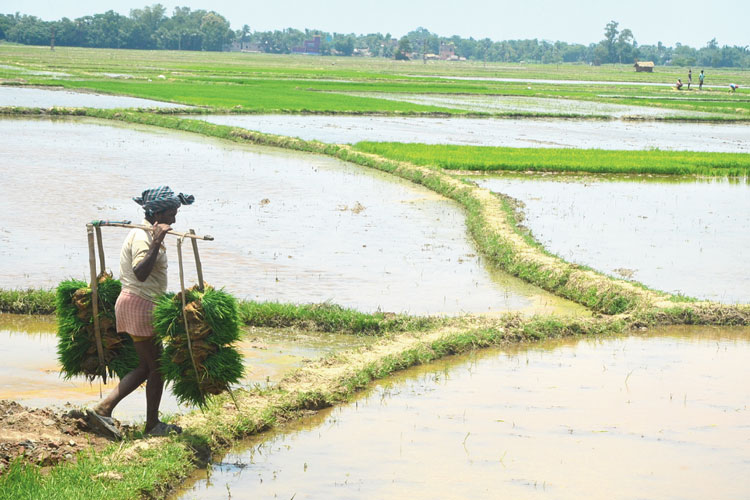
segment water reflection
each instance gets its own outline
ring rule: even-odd
[[[60,372],[61,367],[57,359],[56,323],[52,317],[36,317],[0,313],[0,359],[4,360],[0,368],[0,399],[9,399],[31,407],[62,406],[68,403],[76,405],[92,405],[100,399],[100,392],[106,394],[118,383],[117,378],[104,385],[97,382],[91,383],[81,377],[65,380]],[[301,366],[304,359],[314,359],[332,352],[358,347],[374,341],[374,337],[363,337],[317,333],[313,335],[283,331],[259,329],[249,329],[237,346],[244,360],[246,376],[242,383],[246,385],[264,385],[277,382],[291,369]],[[141,387],[118,405],[114,416],[124,422],[144,421],[145,417],[145,387]],[[188,411],[192,407],[179,405],[168,386],[162,401],[161,411],[168,414]]]
[[[750,460],[748,414],[747,357],[750,353],[750,329],[691,328],[666,329],[647,336],[560,341],[505,350],[490,350],[407,371],[404,376],[382,383],[351,405],[324,412],[300,424],[246,443],[247,448],[233,451],[214,465],[206,480],[206,471],[199,472],[179,498],[298,498],[595,498],[732,499],[745,497],[750,490],[750,481],[744,473]]]

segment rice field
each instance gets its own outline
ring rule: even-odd
[[[471,496],[544,492],[557,462],[547,437],[561,412],[592,415],[602,400],[590,388],[598,381],[610,380],[605,392],[621,409],[616,415],[582,426],[579,417],[552,431],[556,439],[581,454],[580,436],[585,435],[585,459],[600,467],[599,478],[618,464],[603,461],[596,447],[624,438],[640,445],[627,447],[629,464],[644,464],[644,458],[684,456],[685,436],[695,436],[696,428],[719,443],[742,443],[747,430],[742,426],[742,392],[731,389],[717,402],[704,396],[748,376],[741,363],[747,332],[735,335],[727,325],[750,325],[750,307],[729,303],[701,302],[630,279],[637,269],[614,269],[623,279],[554,254],[520,224],[522,204],[477,185],[477,173],[513,171],[661,176],[666,182],[679,182],[682,176],[731,177],[725,182],[745,182],[750,166],[748,154],[660,150],[529,148],[361,141],[352,146],[277,136],[170,115],[177,111],[2,107],[0,114],[82,115],[110,121],[88,125],[68,118],[5,120],[7,147],[0,154],[0,171],[15,185],[5,202],[16,209],[26,202],[21,186],[35,185],[60,203],[37,218],[55,221],[60,212],[83,221],[125,211],[122,196],[102,192],[107,184],[134,190],[141,179],[190,178],[196,193],[211,209],[204,212],[186,211],[184,224],[202,220],[200,231],[217,235],[216,244],[204,252],[205,265],[224,273],[218,285],[247,287],[248,300],[239,302],[240,321],[288,339],[332,332],[372,340],[296,366],[295,370],[261,384],[258,372],[231,400],[225,395],[199,402],[201,391],[182,398],[200,403],[202,410],[168,417],[187,430],[180,436],[148,441],[134,431],[123,444],[86,451],[42,474],[36,464],[17,461],[0,473],[0,490],[12,498],[162,498],[195,466],[219,456],[231,443],[332,406],[351,403],[358,393],[379,380],[416,365],[426,365],[452,355],[498,346],[535,344],[545,339],[596,337],[587,356],[552,346],[542,387],[528,355],[488,354],[497,369],[472,361],[461,367],[467,386],[452,393],[434,384],[415,384],[418,402],[430,401],[429,394],[443,407],[463,408],[463,416],[451,409],[438,419],[451,424],[445,435],[426,446],[428,457],[455,456],[436,470],[451,486],[478,469],[471,467],[475,457],[486,476],[498,481],[479,486]],[[750,123],[750,71],[709,70],[705,91],[677,91],[669,87],[685,68],[658,68],[655,74],[633,74],[631,66],[536,65],[431,62],[285,56],[0,46],[0,95],[4,86],[52,86],[198,107],[192,113],[444,116],[445,119],[486,118],[502,113],[440,105],[452,99],[491,99],[501,96],[542,106],[554,99],[557,119],[582,102],[648,109],[643,119]],[[647,364],[663,375],[664,366],[686,368],[685,357],[675,356],[674,342],[655,355],[652,339],[637,337],[644,329],[666,324],[706,324],[720,333],[699,345],[690,331],[683,351],[714,354],[719,370],[709,366],[700,379],[687,382],[684,373],[657,387],[650,376],[630,375]],[[508,273],[508,284],[516,280],[535,289],[529,308],[541,308],[548,315],[500,314],[497,304],[513,299],[511,292],[494,299],[484,314],[455,305],[455,317],[445,314],[448,289],[476,307],[472,296],[484,289],[465,270],[470,264],[484,271]],[[30,249],[23,236],[34,233],[12,220],[0,227],[7,274],[25,282],[39,278],[22,267],[86,268],[80,249],[66,247],[64,259],[42,248]],[[692,458],[698,464],[708,454],[718,471],[712,487],[720,498],[743,496],[747,481],[724,487],[724,465],[748,461],[741,446],[707,449],[691,444]],[[248,468],[267,490],[294,498],[291,481],[279,486],[292,467],[302,471],[301,484],[310,477],[300,461],[264,471],[251,458],[229,473]],[[45,290],[0,290],[0,310],[43,312],[51,299]],[[363,490],[345,484],[378,480],[344,471],[353,462],[328,467],[334,488],[325,491],[355,495]],[[682,467],[659,469],[661,475],[681,488],[665,487],[658,491],[700,499],[687,481],[698,477]],[[639,407],[634,390],[660,387],[647,398],[675,412],[664,423],[652,421],[654,405]],[[474,448],[477,437],[484,443],[481,426],[475,437],[463,424],[479,409],[495,443],[483,449]],[[346,450],[358,445],[340,432],[335,420],[327,423],[332,434],[310,449],[329,451],[339,441]],[[418,473],[386,484],[388,496],[426,491],[412,481],[424,481]],[[416,298],[438,308],[442,316],[395,314]],[[457,236],[472,238],[470,251],[448,252],[444,263],[433,259]],[[648,428],[606,423],[634,409],[637,417],[646,410]],[[572,396],[562,403],[528,400],[528,393],[561,394],[557,387],[567,384]],[[584,473],[571,498],[608,489]],[[394,257],[395,267],[385,268],[389,256],[403,257],[405,263],[429,256],[429,269],[411,272]],[[621,476],[634,496],[654,491],[646,468],[641,483]],[[369,290],[377,307],[370,315],[349,308]],[[699,402],[712,410],[688,413],[688,393],[701,384]],[[570,476],[563,468],[554,474],[549,493],[562,492]],[[222,483],[216,497],[241,496],[251,489]],[[628,334],[601,359],[601,337]],[[561,367],[591,371],[571,384],[561,375]],[[307,289],[291,277],[296,266],[315,278]],[[374,452],[366,461],[387,463],[402,442],[392,444],[391,453]],[[326,300],[348,283],[344,308]],[[643,356],[627,364],[617,362],[634,344]],[[317,294],[323,304],[297,304],[300,293]],[[355,423],[353,434],[366,434],[379,421]],[[439,199],[451,210],[428,212],[423,206]],[[422,405],[412,427],[427,422],[423,415],[435,409]],[[731,413],[731,433],[713,425]],[[516,409],[496,402],[520,395]],[[624,117],[589,113],[587,119],[612,120]],[[732,81],[742,88],[735,95],[721,88]],[[540,435],[531,432],[535,419],[545,419]],[[424,461],[411,454],[404,464],[419,467]],[[97,127],[96,140],[82,137],[87,128]],[[401,178],[388,197],[382,186]],[[419,437],[429,442],[437,435],[427,428]],[[522,119],[546,114],[525,108]],[[428,102],[407,102],[415,96],[437,97]],[[412,227],[423,231],[403,245]],[[543,457],[556,463],[533,470]],[[33,162],[24,149],[44,153]],[[499,452],[506,445],[522,459]],[[382,311],[380,294],[393,302]],[[590,470],[572,459],[575,471]],[[606,211],[608,199],[592,210]],[[558,299],[576,307],[556,307]],[[533,450],[530,437],[542,436]],[[604,455],[617,456],[620,444]]]
[[[239,112],[419,113],[471,114],[462,110],[338,94],[345,93],[381,93],[515,96],[599,102],[717,114],[714,120],[750,120],[750,98],[747,89],[750,83],[750,72],[724,69],[709,71],[706,84],[720,87],[678,92],[669,87],[685,70],[681,68],[659,68],[655,74],[637,74],[627,65],[599,68],[577,65],[537,65],[434,62],[429,63],[352,58],[282,56],[262,54],[114,50],[59,47],[53,52],[46,48],[0,44],[0,83],[15,85],[51,85],[104,92]],[[740,91],[731,95],[723,88],[731,82],[740,84]],[[497,81],[484,79],[499,76],[517,78],[517,81]],[[565,85],[566,80],[587,83]],[[617,82],[636,83],[621,86]]]
[[[562,148],[518,148],[451,145],[432,145],[411,143],[381,142],[363,142],[354,145],[355,149],[363,152],[377,154],[393,160],[410,162],[419,165],[432,166],[452,170],[476,171],[580,172],[610,174],[700,175],[742,177],[747,176],[750,171],[750,156],[742,153],[715,153],[680,151],[636,151]]]

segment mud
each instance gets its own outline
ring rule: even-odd
[[[62,107],[81,107],[105,109],[128,108],[185,108],[190,106],[172,103],[139,98],[82,92],[78,92],[57,88],[15,87],[4,85],[0,87],[0,107],[22,107],[39,108]]]
[[[326,411],[274,433],[258,437],[217,460],[208,471],[199,471],[177,498],[335,498],[606,498],[724,499],[741,498],[750,490],[750,480],[743,473],[749,460],[747,422],[749,330],[687,327],[666,329],[638,336],[558,341],[474,353],[414,369],[382,383],[350,405]]]
[[[487,269],[467,237],[464,216],[459,207],[428,190],[384,174],[325,157],[229,143],[188,134],[143,127],[131,127],[92,120],[0,120],[0,171],[3,175],[0,207],[7,216],[0,225],[0,275],[6,288],[52,287],[68,277],[85,278],[89,269],[84,223],[97,219],[141,221],[142,210],[130,199],[149,186],[169,185],[176,190],[196,195],[197,203],[180,211],[175,229],[194,228],[198,234],[213,234],[215,241],[200,244],[205,280],[245,299],[308,303],[328,301],[365,311],[379,310],[423,314],[499,311],[586,313],[583,309],[507,275]],[[118,274],[120,245],[126,234],[125,230],[104,228],[104,243],[108,267]],[[170,289],[179,283],[174,239],[168,241]],[[186,253],[186,282],[196,281],[190,249]],[[34,186],[35,196],[27,196],[28,186]]]
[[[108,439],[97,435],[90,430],[83,415],[76,410],[58,411],[48,408],[35,409],[22,406],[16,402],[0,399],[0,475],[4,472],[10,463],[17,459],[44,467],[52,466],[62,462],[75,460],[75,456],[80,450],[92,448],[97,451],[112,443]]]
[[[750,264],[740,257],[750,243],[750,222],[742,215],[750,211],[750,184],[744,181],[679,179],[680,183],[648,176],[633,177],[573,176],[546,175],[542,176],[491,176],[474,178],[483,186],[523,201],[525,217],[524,224],[548,250],[568,261],[586,265],[611,275],[635,280],[655,289],[729,304],[750,302]]]
[[[717,152],[750,152],[750,137],[747,126],[731,124],[607,121],[516,119],[425,118],[268,115],[203,115],[194,117],[213,123],[241,127],[262,132],[338,144],[366,141],[387,141],[488,146],[521,147],[590,148],[605,149],[644,150],[651,149]]]

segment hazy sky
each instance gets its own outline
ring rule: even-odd
[[[459,35],[463,37],[486,38],[496,40],[536,38],[588,44],[602,39],[604,25],[611,20],[619,21],[621,28],[631,28],[638,44],[654,44],[660,41],[672,47],[677,42],[698,48],[715,37],[720,45],[750,45],[750,0],[732,0],[717,2],[690,0],[626,0],[615,2],[608,0],[470,0],[444,1],[432,0],[270,0],[263,1],[197,0],[161,1],[170,16],[175,6],[212,10],[224,15],[236,30],[246,23],[254,31],[282,29],[289,27],[319,29],[330,32],[362,34],[380,32],[399,37],[420,26],[443,36]],[[57,20],[63,17],[74,18],[112,10],[127,16],[131,10],[158,2],[130,0],[0,0],[0,13],[22,13],[36,16],[46,20]]]

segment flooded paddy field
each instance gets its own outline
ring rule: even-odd
[[[259,498],[543,498],[566,499],[593,498],[727,499],[744,498],[750,493],[750,480],[745,473],[750,463],[750,428],[748,421],[750,333],[749,329],[674,327],[639,336],[556,341],[502,349],[485,350],[409,370],[378,385],[348,406],[334,408],[274,432],[251,439],[216,461],[208,470],[198,471],[175,499]]]
[[[648,176],[626,178],[622,177],[545,175],[541,176],[484,176],[474,178],[480,185],[520,200],[524,204],[525,224],[546,249],[568,261],[588,266],[611,275],[635,280],[652,288],[725,303],[750,303],[750,265],[743,256],[750,243],[750,223],[745,215],[750,209],[750,184],[744,180],[713,179],[709,180],[656,178]]]
[[[367,92],[346,92],[346,95],[384,99],[423,105],[436,106],[475,112],[496,113],[545,113],[565,115],[569,114],[613,117],[620,118],[628,116],[637,117],[694,116],[707,115],[707,113],[642,106],[635,106],[570,99],[544,98],[521,96],[422,94],[406,93]]]
[[[0,86],[0,107],[25,107],[38,108],[61,107],[83,107],[105,109],[128,108],[185,108],[190,106],[147,99],[124,96],[110,95],[79,91],[72,91],[61,88],[16,87],[8,86]]]
[[[7,119],[0,121],[1,208],[6,216],[0,224],[0,274],[4,288],[48,288],[69,277],[84,278],[89,274],[85,222],[96,219],[141,221],[142,211],[131,199],[147,187],[165,185],[196,196],[196,204],[181,209],[175,229],[194,228],[198,234],[212,234],[217,240],[200,244],[206,281],[247,299],[305,303],[328,301],[365,311],[380,310],[418,314],[505,311],[582,313],[584,309],[500,272],[487,269],[467,237],[463,214],[457,205],[428,190],[391,176],[325,157],[217,141],[196,135],[92,120]],[[104,240],[108,266],[118,273],[119,251],[126,230],[104,228]],[[175,241],[170,239],[170,290],[179,285]],[[188,284],[196,280],[189,249],[186,263]]]
[[[546,147],[587,148],[626,150],[645,150],[650,149],[703,151],[708,152],[750,152],[750,129],[747,125],[729,124],[575,120],[547,119],[497,119],[335,116],[293,115],[202,115],[195,117],[212,123],[239,127],[268,133],[338,144],[366,141],[390,141],[419,143],[542,148]]]
[[[61,407],[67,403],[77,406],[93,406],[100,398],[100,390],[105,395],[117,385],[118,379],[103,385],[97,381],[90,383],[82,376],[65,380],[61,374],[56,351],[57,341],[55,320],[51,317],[39,316],[22,316],[0,313],[0,358],[4,360],[0,370],[0,400],[12,400],[29,407]],[[265,329],[248,329],[237,347],[244,360],[246,374],[241,384],[248,385],[274,383],[281,379],[289,370],[302,365],[303,360],[317,358],[332,352],[361,346],[373,341],[376,337],[326,334],[309,335]],[[126,398],[116,408],[115,417],[124,422],[131,423],[145,420],[145,385]],[[180,406],[168,385],[162,400],[161,410],[167,414],[187,411],[192,407]]]

